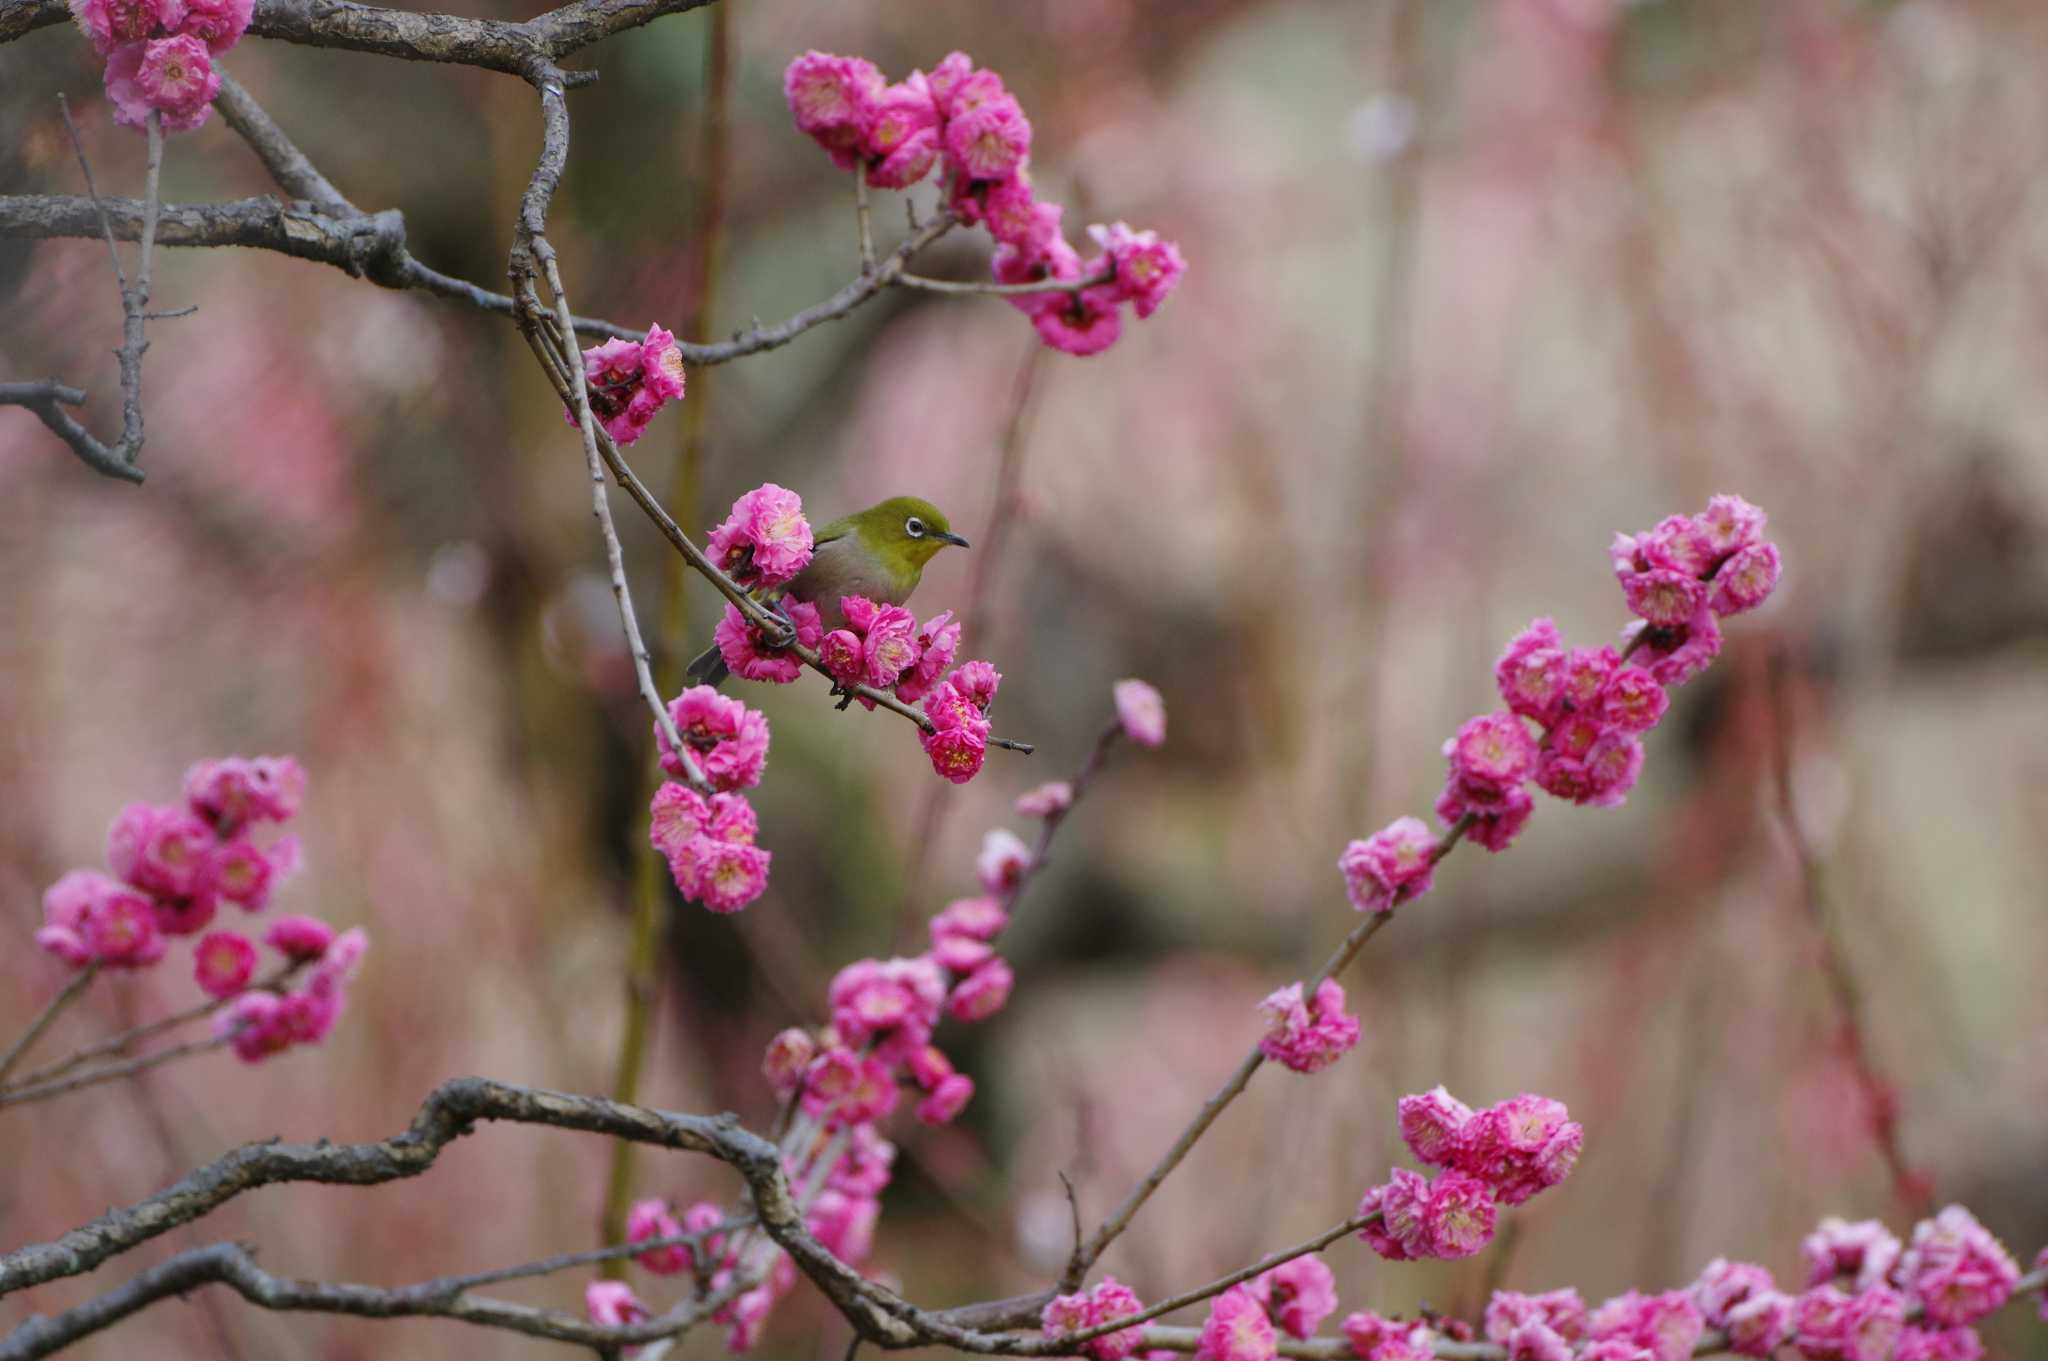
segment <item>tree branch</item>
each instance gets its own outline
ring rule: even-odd
[[[34,1019],[22,1035],[0,1058],[0,1084],[6,1077],[53,1022],[95,979],[99,965],[93,962],[80,970]],[[10,385],[0,385],[1,392]]]
[[[561,59],[602,40],[665,16],[701,8],[712,0],[577,0],[526,22],[477,19],[438,13],[418,13],[338,0],[257,0],[248,32],[256,36],[305,45],[369,53],[402,59],[470,65],[524,77],[535,61]],[[69,10],[62,0],[0,0],[0,44],[69,19]]]

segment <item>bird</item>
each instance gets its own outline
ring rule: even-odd
[[[917,587],[926,564],[947,546],[970,547],[968,540],[952,531],[946,514],[928,500],[911,496],[894,496],[853,514],[837,519],[815,531],[812,560],[774,598],[809,602],[817,608],[826,631],[847,626],[839,603],[843,596],[861,595],[879,604],[904,605]],[[686,673],[695,684],[719,685],[730,673],[716,644],[694,658]]]

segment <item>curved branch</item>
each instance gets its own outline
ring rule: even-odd
[[[258,1268],[250,1251],[240,1244],[225,1242],[184,1252],[142,1272],[119,1287],[55,1317],[33,1316],[0,1342],[0,1361],[38,1361],[157,1302],[212,1283],[226,1284],[250,1303],[272,1310],[322,1312],[373,1318],[440,1317],[531,1336],[603,1348],[646,1343],[687,1331],[737,1296],[745,1282],[731,1282],[722,1290],[687,1297],[666,1313],[635,1324],[607,1327],[563,1311],[466,1294],[460,1287],[434,1281],[393,1289],[353,1283],[308,1282],[277,1276]]]
[[[408,253],[403,215],[396,209],[352,217],[325,211],[311,203],[262,196],[198,204],[163,204],[156,244],[181,248],[240,247],[263,249],[331,266],[391,290],[418,290],[461,301],[495,315],[518,318],[517,299],[433,270]],[[776,324],[758,325],[719,342],[677,342],[686,364],[704,368],[784,346],[816,326],[843,318],[899,280],[895,271],[952,226],[947,218],[926,225],[885,258],[874,273],[855,277],[831,296]],[[65,195],[0,195],[0,238],[68,238],[100,235],[99,223],[89,198]],[[142,202],[131,198],[103,199],[115,239],[136,241],[140,234]],[[576,333],[600,339],[641,339],[646,329],[578,315]]]
[[[524,23],[482,19],[437,13],[418,13],[340,0],[257,0],[248,32],[256,36],[294,43],[412,60],[464,64],[526,77],[536,63],[563,58],[593,44],[661,17],[701,8],[712,0],[577,0]],[[64,0],[0,0],[0,44],[69,19]]]

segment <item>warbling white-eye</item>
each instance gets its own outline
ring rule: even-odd
[[[825,525],[814,532],[814,554],[810,562],[776,597],[806,601],[816,606],[826,631],[846,626],[839,603],[843,596],[859,595],[879,603],[904,605],[919,584],[924,566],[946,546],[968,547],[968,540],[952,532],[946,515],[927,499],[899,495]],[[693,683],[719,685],[729,672],[715,644],[692,662],[687,672]]]

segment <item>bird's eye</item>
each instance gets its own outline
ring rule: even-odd
[[[925,526],[922,520],[914,515],[907,519],[905,526],[906,532],[912,538],[922,537],[925,533]]]

